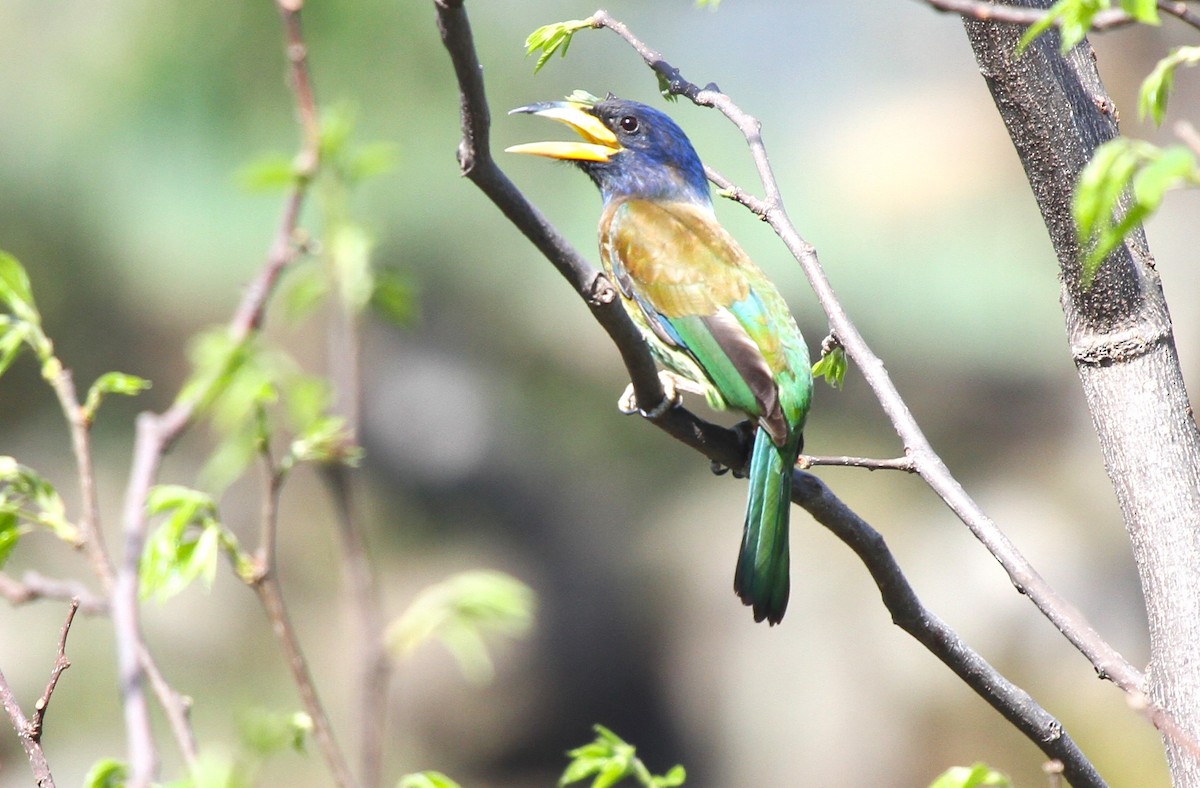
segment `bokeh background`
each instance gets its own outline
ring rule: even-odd
[[[633,742],[655,772],[683,762],[694,786],[921,786],[950,765],[985,760],[1025,786],[1043,784],[1041,754],[891,622],[854,556],[798,510],[792,522],[793,602],[782,627],[756,626],[729,589],[742,521],[743,482],[712,476],[703,459],[614,407],[625,380],[616,354],[572,291],[456,169],[457,97],[429,2],[309,2],[304,16],[318,101],[355,107],[358,139],[395,143],[398,166],[353,194],[352,211],[376,236],[376,263],[404,272],[414,285],[419,317],[404,329],[369,317],[363,334],[365,460],[358,493],[388,616],[399,614],[420,589],[461,569],[502,568],[538,591],[538,623],[527,640],[496,643],[496,681],[474,687],[437,643],[398,663],[391,690],[386,775],[437,767],[468,786],[549,786],[597,721]],[[608,8],[697,83],[715,81],[760,120],[793,220],[818,249],[835,287],[950,468],[1042,572],[1135,665],[1148,657],[1139,585],[1063,335],[1054,257],[1018,164],[956,20],[913,2],[723,2],[716,13],[682,2],[613,1]],[[0,12],[0,245],[28,266],[50,335],[82,385],[113,368],[151,378],[155,387],[136,401],[107,403],[95,431],[105,527],[114,545],[136,411],[166,406],[186,374],[188,337],[225,319],[263,258],[278,218],[279,198],[241,189],[234,173],[266,152],[291,153],[297,137],[273,3],[5,1]],[[925,602],[1060,719],[1115,787],[1167,784],[1156,734],[1009,584],[997,564],[918,480],[897,474],[822,468],[819,475],[885,535]],[[238,717],[255,708],[300,708],[256,599],[223,568],[214,586],[146,607],[147,637],[173,685],[196,698],[193,716],[202,749],[235,754]],[[496,148],[561,133],[554,125],[503,111],[582,88],[662,104],[653,77],[614,35],[587,32],[536,76],[522,42],[537,25],[592,13],[587,3],[470,3],[493,112]],[[344,746],[354,752],[353,633],[340,579],[329,503],[315,474],[300,471],[284,493],[281,556],[283,586]],[[109,622],[80,617],[68,645],[73,664],[55,693],[44,744],[60,785],[76,785],[97,758],[124,755]],[[27,358],[0,380],[0,451],[38,469],[76,501],[67,435],[52,396]],[[1174,195],[1148,229],[1172,309],[1185,372],[1194,391],[1200,360],[1193,194]],[[819,387],[806,438],[811,453],[896,456],[899,444],[853,368],[843,392]],[[0,667],[28,708],[42,690],[66,606],[43,603],[0,611]],[[507,172],[581,250],[593,255],[598,198],[588,181],[566,167],[513,157]],[[1137,82],[1182,34],[1168,22],[1162,30],[1114,32],[1095,43],[1127,133],[1165,139],[1133,118]],[[717,212],[789,299],[814,353],[827,327],[798,268],[766,227],[732,204]],[[750,188],[755,175],[737,132],[717,114],[681,103],[669,107],[710,164]],[[85,561],[43,535],[24,540],[6,569],[88,579]],[[272,314],[268,336],[315,373],[327,367],[321,317],[293,326]],[[324,786],[327,772],[315,752],[277,756],[260,772],[260,785]],[[210,445],[200,428],[169,457],[162,480],[193,484]],[[257,485],[234,485],[221,503],[224,520],[247,537],[255,532]],[[0,786],[28,785],[29,771],[14,735],[0,735]],[[1195,77],[1182,74],[1174,107],[1196,106]],[[178,757],[164,733],[165,776],[178,776]]]

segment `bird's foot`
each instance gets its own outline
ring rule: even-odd
[[[664,397],[653,409],[646,411],[639,407],[632,382],[628,385],[618,401],[618,409],[627,416],[639,412],[644,418],[655,419],[661,416],[669,410],[681,404],[681,391],[689,391],[695,393],[703,393],[699,387],[687,380],[667,370],[660,370],[658,374],[664,393]]]

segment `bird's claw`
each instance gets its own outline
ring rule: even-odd
[[[658,373],[661,386],[664,394],[663,398],[655,407],[648,411],[644,410],[638,405],[633,384],[628,384],[618,401],[618,407],[621,412],[627,415],[638,413],[644,417],[651,420],[659,418],[670,409],[679,406],[682,401],[678,377],[670,372],[663,370]]]

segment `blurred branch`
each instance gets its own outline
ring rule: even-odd
[[[344,755],[336,742],[328,716],[319,698],[313,678],[289,615],[278,580],[276,557],[279,499],[286,476],[285,470],[276,466],[265,446],[262,457],[265,486],[260,523],[260,542],[255,558],[257,572],[246,580],[257,595],[283,649],[287,665],[306,711],[313,722],[313,734],[338,788],[351,788],[358,785],[350,771]]]
[[[56,600],[78,600],[80,611],[92,615],[106,615],[108,611],[108,604],[107,600],[92,593],[82,583],[71,580],[60,580],[46,577],[38,573],[30,571],[17,580],[0,571],[0,594],[14,606],[19,606],[43,599]]]
[[[190,424],[209,391],[199,391],[189,398],[181,398],[161,414],[145,412],[138,417],[134,451],[123,511],[124,553],[117,571],[112,596],[112,613],[117,645],[119,674],[128,743],[129,785],[133,788],[148,786],[157,769],[157,757],[142,685],[144,667],[140,656],[147,652],[139,623],[138,596],[138,568],[147,532],[145,501],[154,483],[164,454]],[[264,266],[247,288],[227,330],[236,345],[245,342],[260,328],[271,292],[280,275],[298,254],[294,241],[300,211],[319,162],[319,129],[299,16],[302,0],[276,0],[286,34],[286,50],[302,135],[301,149],[296,159],[297,178],[285,201],[282,216]],[[185,710],[167,708],[177,718],[186,716]]]
[[[1047,16],[1047,9],[998,5],[988,0],[920,0],[935,10],[948,13],[954,13],[970,19],[1027,26],[1035,24]],[[1099,11],[1092,19],[1091,30],[1101,32],[1133,24],[1137,20],[1120,8]],[[1200,16],[1190,11],[1184,2],[1173,0],[1158,0],[1157,7],[1159,11],[1179,19],[1190,26],[1200,29]]]
[[[0,702],[4,707],[29,759],[36,785],[40,788],[54,788],[55,783],[40,743],[45,715],[52,695],[62,672],[71,666],[65,655],[66,642],[74,617],[80,606],[78,600],[72,600],[65,622],[61,630],[56,657],[48,683],[42,695],[36,703],[33,718],[26,718],[2,672],[0,672]]]
[[[895,624],[923,645],[1048,756],[1062,763],[1067,780],[1074,786],[1104,786],[1104,782],[1058,721],[1025,692],[1008,680],[972,649],[943,621],[923,606],[880,534],[836,497],[817,476],[797,470],[793,475],[793,499],[855,552],[870,573]]]

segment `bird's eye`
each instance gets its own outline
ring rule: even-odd
[[[619,122],[620,128],[627,133],[634,133],[638,131],[639,127],[639,122],[636,116],[626,115],[621,118]]]

